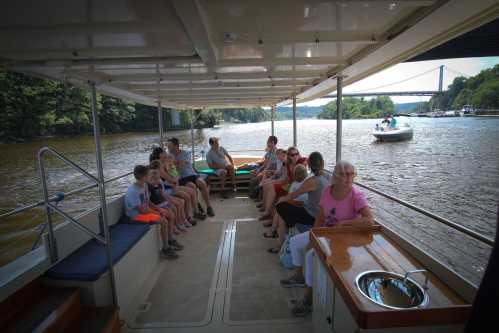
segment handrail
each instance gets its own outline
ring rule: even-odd
[[[446,219],[440,216],[430,212],[422,208],[412,204],[403,200],[390,195],[364,184],[357,182],[353,182],[357,185],[391,200],[416,211],[439,222],[448,226],[465,234],[490,246],[494,246],[494,240],[472,230],[468,228]]]
[[[44,200],[40,200],[40,201],[20,207],[14,209],[5,213],[0,214],[0,219],[8,217],[25,211],[42,205],[46,202]],[[83,187],[78,188],[63,194],[66,198],[71,195],[77,194],[89,189],[94,188],[98,186],[97,184],[90,184]],[[128,172],[115,177],[109,179],[104,182],[106,184],[128,176],[133,174],[133,172]],[[57,194],[53,196],[49,197],[49,201],[53,201],[59,198]]]

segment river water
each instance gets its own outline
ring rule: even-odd
[[[406,119],[414,129],[414,137],[411,141],[391,143],[377,143],[371,134],[372,129],[379,120],[343,120],[343,157],[357,165],[359,181],[422,207],[492,238],[495,231],[495,223],[499,194],[499,118],[459,118],[414,118]],[[373,194],[368,194],[377,218],[475,283],[479,282],[488,257],[489,248],[431,220]],[[1,145],[0,178],[0,208],[2,212],[41,199],[41,191],[37,173],[36,151],[42,146],[49,145],[91,172],[95,172],[94,142],[91,135],[73,138],[56,138],[26,143]],[[107,179],[130,171],[135,164],[147,164],[149,153],[158,140],[157,133],[129,133],[102,136],[105,175]],[[195,130],[196,155],[200,155],[208,149],[207,139],[211,136],[220,137],[222,146],[233,153],[260,155],[270,131],[270,122],[251,124],[226,124],[218,128]],[[33,243],[39,223],[43,220],[43,209],[34,209],[29,212],[0,221],[0,265],[27,251],[25,243]],[[335,156],[335,120],[298,120],[298,147],[303,155],[318,151],[324,154],[328,167],[332,167]],[[49,158],[48,164],[51,193],[70,190],[88,184],[87,180],[62,163]],[[61,205],[67,212],[78,212],[97,204],[94,189],[80,195],[68,198]],[[292,145],[292,121],[280,121],[274,125],[280,148]],[[130,181],[131,177],[108,184],[106,191],[111,198],[121,195]],[[170,131],[165,136],[177,136],[189,150],[190,131]]]

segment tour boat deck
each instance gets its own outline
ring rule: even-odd
[[[294,332],[313,329],[311,319],[292,318],[290,311],[293,301],[302,297],[303,289],[285,289],[280,286],[279,280],[289,275],[290,271],[285,269],[279,264],[277,255],[266,253],[267,249],[275,244],[275,239],[262,238],[262,233],[266,230],[257,219],[258,213],[252,200],[244,194],[237,194],[234,198],[226,199],[213,198],[213,206],[217,215],[200,223],[186,234],[180,236],[179,240],[185,247],[177,261],[162,261],[150,278],[148,283],[142,293],[142,299],[137,299],[134,313],[129,313],[125,330],[131,332],[184,332],[190,331],[220,332],[229,330],[233,332]]]

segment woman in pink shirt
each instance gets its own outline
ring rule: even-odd
[[[339,161],[334,169],[331,185],[324,188],[320,201],[320,211],[315,220],[314,227],[354,226],[371,225],[375,222],[364,194],[360,190],[353,186],[353,181],[356,174],[354,166],[350,163],[346,161]],[[296,235],[290,239],[290,246],[293,263],[296,268],[295,274],[291,277],[280,281],[283,287],[307,287],[303,300],[297,303],[292,311],[295,316],[305,316],[312,311],[312,261],[314,253],[310,248],[309,243],[309,232]]]

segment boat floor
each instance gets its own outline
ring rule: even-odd
[[[301,332],[312,329],[311,318],[292,318],[290,311],[293,302],[303,296],[303,289],[299,288],[286,289],[280,286],[279,280],[289,276],[292,272],[283,268],[279,263],[277,255],[267,253],[266,249],[275,245],[275,239],[264,239],[262,234],[266,229],[257,220],[258,212],[252,200],[244,195],[238,195],[233,198],[223,200],[216,197],[213,204],[217,216],[205,220],[178,238],[185,247],[184,251],[179,252],[180,258],[174,261],[162,261],[150,278],[139,299],[135,300],[136,308],[126,319],[125,332],[255,332]]]

